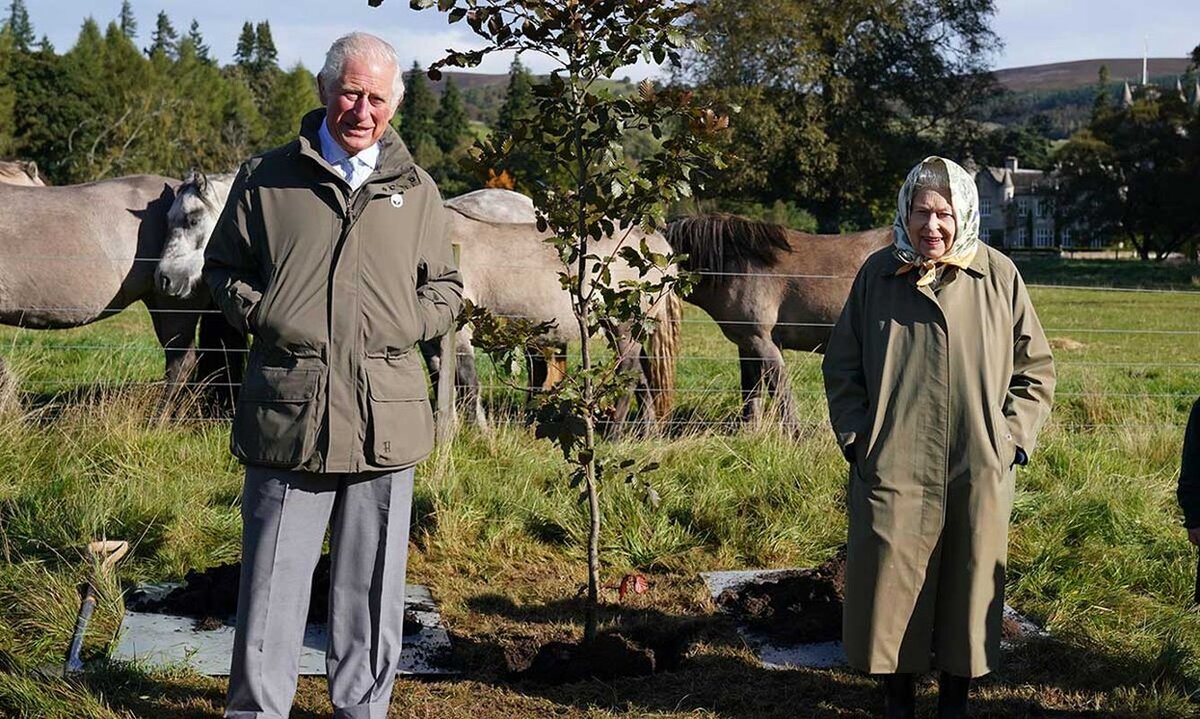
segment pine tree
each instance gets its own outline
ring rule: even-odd
[[[150,47],[146,49],[146,54],[153,57],[157,55],[177,60],[178,54],[178,35],[165,11],[160,11],[157,17],[155,30],[152,35]]]
[[[462,97],[452,79],[447,77],[436,115],[434,129],[436,141],[443,152],[448,153],[455,149],[468,130],[468,120]]]
[[[435,135],[435,117],[438,107],[437,100],[433,94],[418,63],[414,62],[409,75],[400,115],[400,135],[412,152],[423,142],[432,142],[436,144]]]
[[[273,146],[281,145],[295,137],[302,117],[307,112],[319,106],[320,102],[315,89],[315,77],[298,62],[289,73],[280,72],[277,80],[274,84],[269,100],[263,109],[268,125],[267,144]]]
[[[11,154],[15,148],[15,136],[13,125],[16,96],[10,77],[13,62],[12,55],[12,37],[6,32],[0,31],[0,156],[6,156]]]
[[[234,57],[234,64],[241,68],[247,69],[253,64],[257,39],[253,25],[247,20],[243,25],[236,47]]]
[[[203,37],[200,31],[198,21],[193,19],[190,26],[187,38],[190,42],[197,59],[206,64],[214,63],[210,56],[210,48],[204,41]]]
[[[255,71],[260,74],[269,72],[273,70],[278,70],[278,64],[277,60],[278,54],[272,36],[268,20],[257,24],[255,30],[254,58],[253,63]]]
[[[534,111],[533,82],[531,74],[521,63],[519,57],[514,59],[510,67],[508,84],[504,101],[500,109],[496,127],[497,134],[509,134],[523,121],[532,115]]]
[[[130,0],[123,0],[118,21],[120,32],[127,38],[133,40],[136,35],[137,29],[137,23],[132,10]]]
[[[5,26],[6,31],[11,35],[13,47],[18,51],[23,52],[29,52],[35,41],[34,32],[24,0],[12,0],[8,20]]]
[[[38,51],[42,53],[53,54],[56,52],[53,44],[47,35],[43,34],[38,44]]]

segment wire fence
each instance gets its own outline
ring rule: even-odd
[[[1182,427],[1177,408],[1200,393],[1200,346],[1179,346],[1200,335],[1200,331],[1187,321],[1200,313],[1200,304],[1175,317],[1130,316],[1125,326],[1114,326],[1101,309],[1122,308],[1129,294],[1168,297],[1186,301],[1200,296],[1200,289],[1170,289],[1031,283],[1031,289],[1097,294],[1084,298],[1091,306],[1069,321],[1044,327],[1052,341],[1080,337],[1089,341],[1125,343],[1122,357],[1107,359],[1088,352],[1055,351],[1060,377],[1069,379],[1055,395],[1061,405],[1108,403],[1122,409],[1121,421],[1093,421],[1085,411],[1058,421],[1072,431],[1167,429]],[[220,381],[171,383],[145,377],[146,367],[165,351],[145,333],[129,341],[113,341],[110,333],[81,331],[70,339],[20,329],[8,331],[8,338],[0,342],[0,354],[25,372],[18,388],[45,403],[66,402],[83,387],[91,393],[162,390],[236,389],[240,383]],[[739,368],[778,361],[769,357],[738,356],[737,348],[720,336],[718,324],[696,309],[680,320],[684,336],[677,387],[644,389],[652,394],[671,392],[678,411],[658,424],[661,428],[724,431],[739,428],[743,394],[737,378]],[[792,394],[813,416],[824,403],[819,370],[815,362],[797,362],[801,352],[783,355],[791,366]],[[477,389],[498,413],[520,404],[522,389],[485,372]],[[698,272],[699,277],[849,282],[852,275],[763,272]],[[92,264],[112,262],[159,262],[156,257],[0,255],[0,262],[66,260]],[[54,313],[104,315],[116,313],[86,306],[32,305],[4,308],[7,317],[34,316]],[[226,417],[157,412],[148,422],[205,426],[229,421]],[[70,357],[90,353],[126,370],[120,381],[85,375],[89,360]],[[830,321],[783,320],[772,323],[777,333],[798,330],[820,333],[833,327]],[[153,315],[219,315],[213,308],[155,307],[141,310]],[[1111,373],[1085,387],[1071,374],[1090,371]],[[804,418],[796,427],[827,430],[826,419]],[[197,346],[195,352],[226,352],[243,357],[250,350]],[[732,319],[719,323],[735,330],[759,324],[756,320]],[[1139,374],[1157,376],[1142,392],[1137,389]],[[497,268],[518,271],[535,269],[527,265],[505,264]],[[577,351],[564,355],[567,362],[580,359]],[[1114,386],[1105,386],[1103,380],[1115,378]],[[500,313],[500,318],[515,318],[519,315]],[[703,346],[689,351],[689,342]],[[517,421],[522,413],[508,412]],[[665,359],[644,354],[646,360]]]

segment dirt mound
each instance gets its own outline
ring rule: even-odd
[[[703,620],[660,620],[635,623],[603,632],[590,644],[555,641],[539,645],[532,642],[519,642],[505,649],[505,660],[511,675],[515,678],[546,684],[560,684],[592,679],[606,680],[621,677],[645,676],[678,670],[706,625]]]
[[[748,583],[723,591],[715,600],[721,608],[769,637],[772,642],[780,644],[816,643],[840,640],[841,636],[845,578],[845,550],[841,549],[830,561],[814,569],[797,570],[775,574],[761,581]]]
[[[724,590],[716,599],[718,606],[742,621],[777,645],[820,643],[841,640],[845,582],[846,551],[843,546],[828,562],[816,568],[775,573],[769,577]],[[1002,640],[1013,640],[1027,635],[1031,629],[1007,613],[1002,622]]]
[[[240,562],[210,568],[201,572],[193,570],[187,573],[183,585],[157,600],[132,595],[128,603],[136,611],[163,613],[196,618],[197,629],[215,629],[236,615],[241,568]],[[327,619],[331,561],[329,555],[322,555],[314,572],[307,622],[314,624],[325,624]],[[405,609],[403,635],[410,635],[420,632],[421,626],[409,609]]]

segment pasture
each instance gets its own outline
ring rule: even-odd
[[[391,717],[669,717],[673,718],[868,717],[880,711],[873,681],[842,670],[765,671],[711,604],[696,573],[704,570],[816,565],[843,542],[845,468],[827,427],[818,356],[786,352],[801,428],[798,442],[766,423],[753,429],[732,427],[740,411],[736,350],[700,310],[686,307],[676,409],[663,436],[606,446],[609,457],[654,460],[662,466],[647,477],[662,499],[656,508],[620,481],[603,486],[605,582],[614,585],[629,571],[646,573],[651,589],[618,602],[616,590],[608,591],[603,621],[698,626],[696,648],[678,671],[643,678],[547,687],[510,680],[505,660],[527,656],[534,643],[580,634],[586,519],[554,450],[516,422],[500,423],[490,437],[465,426],[451,448],[419,468],[409,579],[431,587],[453,636],[463,676],[453,681],[398,680]],[[1031,294],[1056,349],[1060,380],[1056,407],[1032,463],[1019,474],[1010,550],[1009,602],[1052,632],[1009,652],[1003,670],[979,684],[975,709],[978,717],[1192,717],[1200,684],[1200,615],[1189,609],[1197,557],[1180,528],[1173,495],[1183,423],[1200,386],[1200,293],[1035,287]],[[0,353],[21,378],[0,416],[0,715],[23,717],[219,717],[225,682],[188,673],[106,664],[100,654],[120,615],[110,586],[91,625],[85,656],[94,670],[74,681],[39,678],[32,669],[61,661],[78,609],[74,586],[86,572],[80,549],[96,536],[129,539],[135,548],[118,570],[123,581],[159,581],[238,559],[240,470],[227,451],[227,424],[193,413],[163,414],[156,396],[163,361],[146,312],[139,308],[93,325],[51,333],[0,328]],[[1134,263],[1095,262],[1080,269],[1040,260],[1026,267],[1026,281],[1073,285],[1128,283]],[[303,679],[293,717],[328,716],[323,679]],[[1142,285],[1192,286],[1195,267],[1135,274]],[[518,405],[481,362],[485,395],[494,412]],[[932,711],[931,684],[920,695],[922,712]]]

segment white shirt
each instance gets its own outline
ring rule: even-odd
[[[328,128],[327,122],[323,120],[320,124],[319,130],[320,148],[323,158],[332,166],[339,171],[349,184],[352,191],[358,189],[369,177],[375,171],[380,151],[378,142],[352,156],[336,142]]]

